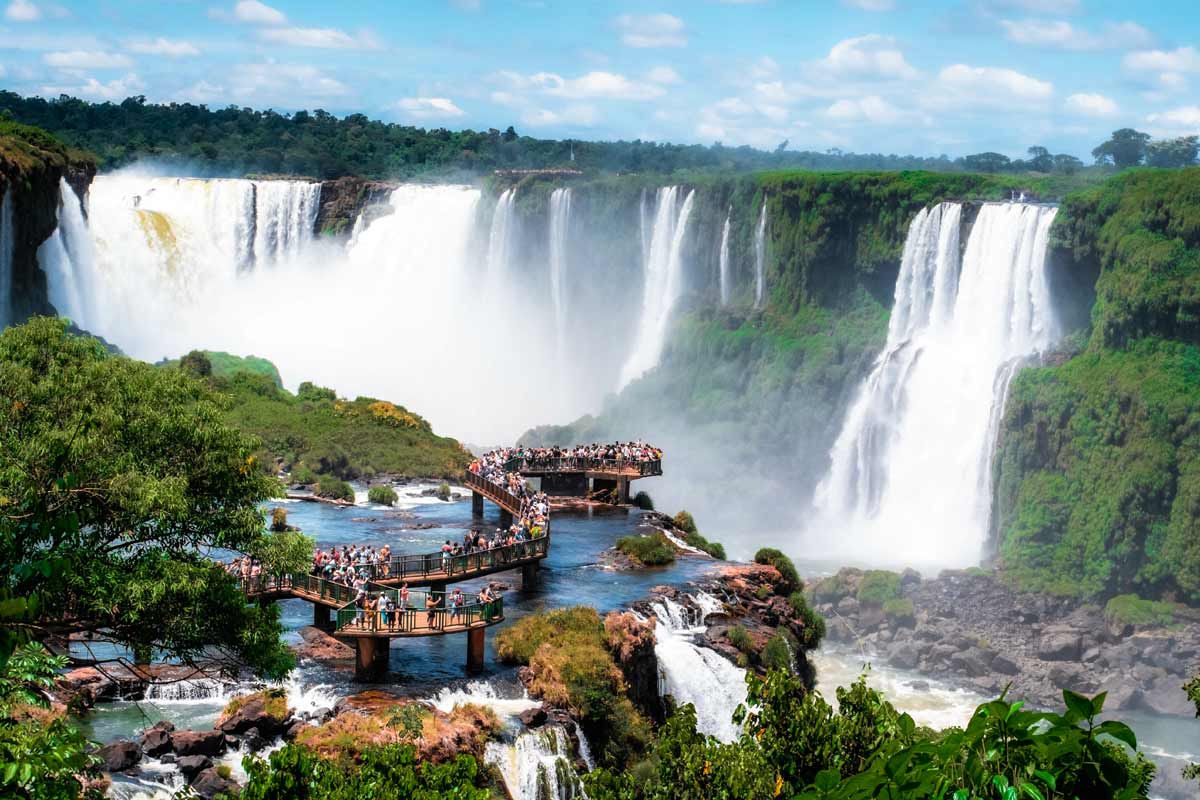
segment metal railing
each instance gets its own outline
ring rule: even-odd
[[[505,470],[509,472],[527,473],[564,472],[568,473],[585,471],[624,474],[634,471],[641,476],[656,476],[662,474],[662,460],[641,461],[628,459],[608,459],[572,456],[555,458],[513,458],[505,463]]]
[[[536,538],[494,548],[453,555],[438,553],[392,558],[386,565],[378,564],[369,565],[368,577],[372,580],[403,580],[408,578],[438,576],[455,577],[498,568],[532,559],[546,556],[548,552],[548,532],[542,532]]]
[[[509,490],[468,470],[465,474],[464,484],[485,494],[496,503],[512,513],[519,514],[523,508],[524,504],[522,500]],[[516,470],[506,470],[510,472],[516,472]]]
[[[412,633],[422,631],[437,631],[497,622],[503,619],[503,598],[499,597],[491,601],[467,603],[454,609],[446,607],[446,593],[433,593],[434,597],[440,598],[440,606],[431,610],[425,608],[430,592],[411,592],[406,605],[401,604],[398,590],[372,591],[375,596],[385,595],[391,597],[395,607],[392,611],[358,609],[354,604],[338,609],[336,616],[336,631],[346,633]]]

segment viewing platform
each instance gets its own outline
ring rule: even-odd
[[[630,484],[638,478],[662,476],[662,459],[649,460],[609,459],[569,456],[554,458],[513,458],[504,465],[507,471],[541,479],[541,490],[552,496],[586,497],[605,493],[619,504],[630,503]]]

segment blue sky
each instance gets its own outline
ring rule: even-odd
[[[289,110],[311,107],[427,126],[486,128],[512,125],[527,135],[589,139],[632,138],[769,147],[787,139],[793,149],[957,155],[991,149],[1017,156],[1031,143],[1083,156],[1116,127],[1134,126],[1160,137],[1200,133],[1200,18],[1194,0],[1133,3],[1090,0],[700,0],[649,2],[610,0],[413,0],[334,2],[235,0],[152,2],[133,0],[0,0],[0,86],[22,93],[55,96],[63,92],[98,101],[142,94],[152,101],[185,101]]]

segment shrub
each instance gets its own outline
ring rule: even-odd
[[[885,615],[891,622],[901,625],[915,625],[915,611],[913,601],[908,598],[893,598],[883,602],[882,609]]]
[[[870,570],[865,573],[857,593],[857,599],[861,604],[873,606],[882,606],[889,600],[899,598],[901,577],[898,573],[884,570]]]
[[[1171,624],[1174,619],[1174,607],[1169,603],[1144,599],[1134,594],[1125,594],[1110,598],[1105,607],[1105,620],[1115,625],[1151,626],[1156,625],[1163,626]]]
[[[661,534],[656,533],[648,535],[636,535],[624,537],[617,541],[616,546],[619,551],[645,566],[660,566],[673,562],[675,558],[675,548]]]
[[[794,655],[795,645],[786,631],[780,630],[764,647],[760,655],[761,663],[769,670],[786,670],[790,672],[794,672]]]
[[[291,472],[291,482],[296,484],[305,485],[310,485],[314,484],[318,481],[318,477],[314,471],[306,465],[299,464],[294,466]]]
[[[641,510],[650,511],[654,511],[654,504],[650,494],[644,491],[639,491],[633,499],[633,505]]]
[[[216,771],[219,776],[226,780],[231,780],[232,770],[229,764],[220,764],[216,766]]]
[[[699,531],[692,515],[687,510],[681,510],[673,517],[672,521],[675,527],[687,533],[694,534]]]
[[[850,589],[846,582],[840,574],[835,574],[821,579],[812,585],[811,594],[815,603],[835,603],[850,594]]]
[[[355,501],[354,489],[346,482],[330,476],[322,476],[317,483],[315,494],[320,497],[351,502]]]
[[[804,632],[800,642],[806,650],[814,650],[818,647],[826,632],[825,620],[809,606],[802,592],[793,592],[788,599],[795,615],[803,621],[804,627]]]
[[[776,548],[760,548],[754,556],[754,563],[772,566],[779,572],[783,580],[777,586],[779,594],[789,595],[793,592],[801,590],[803,586],[792,560]]]
[[[443,481],[438,487],[436,496],[443,501],[449,501],[451,498],[451,490],[449,484]]]
[[[271,522],[270,529],[274,532],[285,532],[291,530],[291,526],[288,523],[288,517],[287,510],[281,507],[276,507],[271,510]]]
[[[369,487],[368,494],[368,499],[371,503],[388,506],[394,505],[398,499],[398,494],[391,486],[383,485]]]
[[[743,653],[749,653],[753,652],[753,643],[747,631],[740,624],[730,629],[727,634],[730,644]]]

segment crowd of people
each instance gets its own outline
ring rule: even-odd
[[[565,467],[595,465],[605,462],[619,462],[644,463],[661,461],[663,453],[661,449],[638,440],[631,442],[594,443],[578,445],[571,447],[556,447],[534,448],[517,446],[493,451],[487,456],[498,456],[504,465],[518,460],[524,466],[535,468],[557,466],[560,461],[567,460],[576,462]]]
[[[474,595],[457,588],[445,593],[424,592],[424,602],[419,604],[410,594],[407,583],[403,583],[397,591],[370,591],[365,582],[357,590],[355,600],[355,626],[370,630],[409,630],[416,626],[415,615],[422,604],[425,611],[425,628],[442,629],[471,623],[472,610],[477,612],[482,620],[489,620],[498,614],[500,595],[487,586]],[[404,617],[408,612],[414,616],[406,622]],[[445,613],[438,614],[444,607]]]
[[[506,466],[513,457],[511,453],[515,448],[501,448],[487,453],[472,462],[468,468],[471,473],[503,489],[517,498],[520,504],[520,513],[515,515],[508,531],[498,530],[498,534],[510,544],[540,537],[546,531],[549,514],[549,498],[544,492],[531,490],[520,473],[507,471]]]

